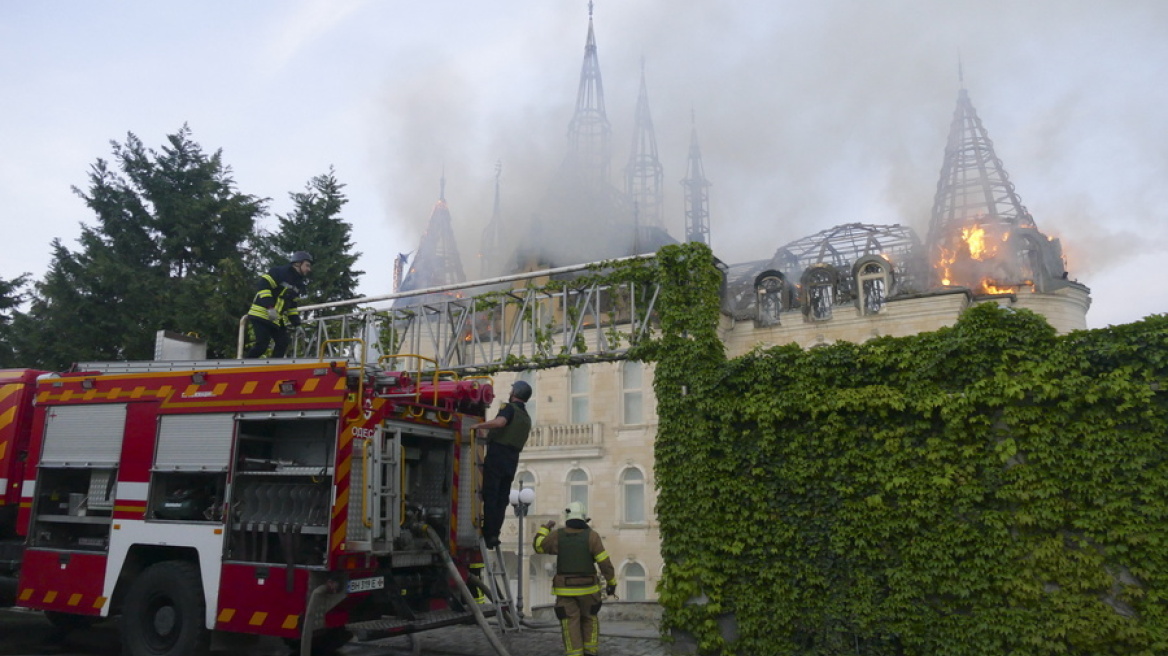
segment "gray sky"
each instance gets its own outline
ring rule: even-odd
[[[710,188],[713,248],[727,262],[768,258],[782,244],[843,222],[902,223],[925,233],[957,90],[957,61],[964,62],[965,86],[1016,188],[1042,231],[1062,240],[1070,275],[1093,290],[1088,325],[1098,327],[1168,311],[1168,224],[1163,190],[1168,179],[1168,2],[1129,0],[786,1],[680,2],[664,0],[596,0],[595,29],[615,152],[613,172],[624,169],[642,58],[666,182],[666,223],[675,238],[684,232],[681,187],[692,117],[696,118]],[[588,25],[585,0],[503,0],[493,3],[446,0],[279,0],[98,3],[76,0],[0,4],[0,219],[8,229],[0,260],[0,279],[46,272],[53,237],[75,249],[80,225],[93,217],[70,186],[86,187],[88,167],[131,131],[155,149],[186,122],[205,151],[222,150],[241,191],[270,199],[274,213],[290,211],[288,195],[333,165],[350,198],[344,216],[354,227],[364,295],[390,292],[393,255],[416,248],[445,169],[447,196],[467,274],[477,273],[478,238],[491,212],[495,161],[502,161],[503,212],[515,225],[525,225],[564,151]]]

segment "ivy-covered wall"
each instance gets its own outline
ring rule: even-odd
[[[668,626],[692,633],[702,654],[1168,654],[1168,400],[1162,388],[1168,369],[1168,316],[1154,316],[1133,324],[1060,336],[1040,317],[1027,311],[1008,311],[991,303],[973,307],[951,328],[915,336],[815,347],[775,347],[727,361],[717,334],[719,273],[706,246],[690,244],[662,249],[656,265],[661,284],[659,338],[634,350],[635,357],[656,361],[658,517],[667,569],[659,591]]]

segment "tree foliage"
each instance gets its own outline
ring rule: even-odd
[[[23,365],[59,369],[84,359],[151,359],[157,329],[197,334],[207,340],[210,356],[234,353],[239,312],[219,313],[215,298],[246,299],[250,283],[239,284],[230,273],[245,268],[245,250],[255,231],[255,220],[265,213],[266,200],[236,191],[230,168],[223,163],[221,150],[208,155],[192,140],[190,128],[183,126],[158,151],[147,147],[130,132],[124,143],[112,142],[113,161],[99,160],[90,168],[88,188],[73,190],[95,214],[93,225],[82,225],[78,251],[68,250],[59,239],[54,241],[52,263],[43,281],[37,283],[29,312],[15,322],[23,327],[16,345]]]
[[[351,237],[351,225],[340,217],[341,212],[348,199],[343,192],[345,185],[338,182],[332,166],[327,173],[313,177],[305,186],[305,191],[290,193],[294,208],[286,215],[278,215],[279,231],[261,240],[261,254],[270,266],[286,263],[293,252],[302,250],[309,251],[315,258],[307,296],[302,304],[354,299],[359,278],[364,272],[353,269],[360,253],[354,252]]]
[[[13,318],[24,299],[24,290],[28,282],[29,274],[23,274],[11,280],[0,279],[0,368],[8,368],[17,366],[12,345]]]
[[[1133,324],[1058,336],[1042,318],[1028,311],[1009,311],[989,302],[969,309],[953,327],[919,335],[801,349],[794,346],[767,348],[728,361],[720,354],[717,318],[699,309],[716,306],[717,271],[701,246],[683,245],[661,251],[661,335],[640,352],[657,361],[655,383],[660,420],[656,450],[658,510],[666,568],[659,592],[669,626],[692,632],[702,653],[793,654],[1158,654],[1168,652],[1168,448],[1168,399],[1162,385],[1168,372],[1168,316],[1155,316]]]

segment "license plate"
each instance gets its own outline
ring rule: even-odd
[[[349,580],[347,589],[348,593],[354,593],[382,589],[385,587],[385,582],[384,577],[374,577],[361,579]]]

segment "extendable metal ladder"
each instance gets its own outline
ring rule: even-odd
[[[511,592],[510,582],[504,559],[502,554],[501,547],[497,546],[493,549],[487,547],[484,539],[479,535],[479,544],[486,580],[481,583],[486,586],[486,590],[491,602],[495,605],[495,618],[501,631],[506,632],[520,630],[520,621],[514,598]]]

